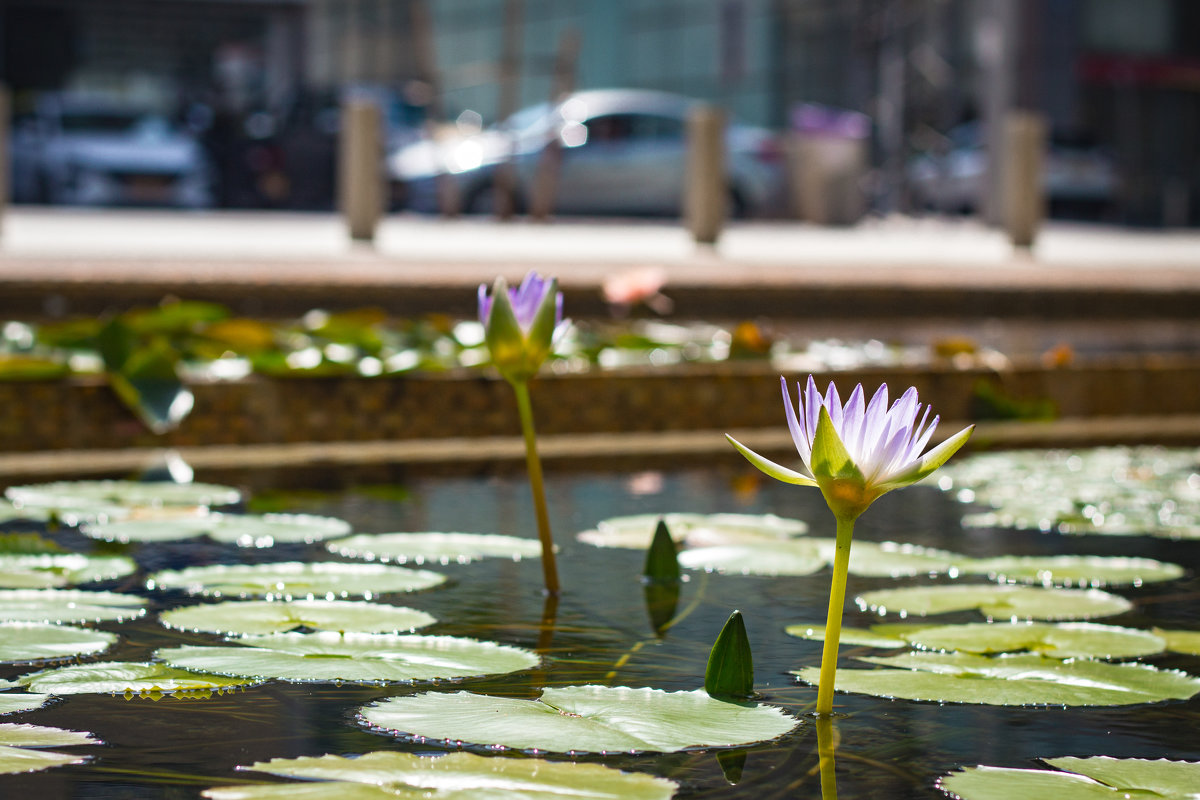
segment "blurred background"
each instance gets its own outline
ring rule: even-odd
[[[518,212],[538,203],[538,181],[552,174],[555,213],[654,215],[678,213],[688,114],[698,100],[724,110],[729,210],[738,215],[849,223],[868,213],[995,214],[1005,169],[1005,125],[1018,114],[1036,122],[1041,190],[1050,216],[1149,228],[1200,225],[1200,6],[1195,0],[247,0],[0,0],[0,80],[9,90],[10,197],[13,203],[312,210],[335,208],[342,109],[349,99],[369,99],[382,110],[381,165],[387,208],[422,213],[496,211],[496,186],[503,181]]]

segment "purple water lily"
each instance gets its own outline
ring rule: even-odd
[[[556,334],[562,329],[562,295],[554,278],[543,278],[531,270],[517,288],[509,288],[504,278],[497,278],[489,293],[487,285],[480,285],[478,292],[479,318],[485,329],[486,342],[494,365],[509,382],[525,382],[533,377],[552,350]]]
[[[519,287],[506,289],[513,313],[522,329],[528,330],[543,302],[552,292],[555,298],[555,327],[562,323],[562,293],[556,291],[556,280],[542,277],[532,270],[526,274]],[[482,283],[478,289],[478,310],[480,322],[486,326],[493,302],[493,296],[488,294],[488,286]]]

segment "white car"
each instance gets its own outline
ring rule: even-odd
[[[13,196],[15,201],[97,206],[128,205],[197,208],[210,206],[213,199],[208,161],[199,142],[191,135],[172,126],[166,118],[141,107],[90,97],[53,94],[40,97],[35,114],[18,122],[12,133],[12,154]]]
[[[484,212],[491,208],[496,167],[510,159],[515,168],[517,207],[528,205],[539,167],[553,142],[560,148],[554,212],[570,214],[621,214],[676,215],[680,212],[685,176],[687,116],[695,101],[676,95],[646,90],[612,89],[576,92],[556,105],[542,104],[521,110],[502,122],[475,135],[436,141],[425,139],[397,150],[388,156],[388,176],[400,206],[421,212],[437,212],[437,180],[454,180],[463,211]],[[730,208],[734,215],[757,215],[775,209],[783,197],[784,153],[776,137],[766,129],[732,123],[726,127],[726,166]]]

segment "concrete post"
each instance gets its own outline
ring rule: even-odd
[[[695,241],[702,244],[715,244],[723,226],[729,199],[725,175],[725,150],[724,143],[725,115],[723,111],[710,105],[699,105],[692,110],[687,121],[688,150],[687,155],[684,192],[684,209],[686,223]]]
[[[339,191],[340,209],[346,220],[350,237],[356,240],[371,241],[374,237],[376,227],[382,215],[384,188],[382,118],[379,107],[373,102],[360,99],[352,99],[343,104],[339,148]]]
[[[1003,132],[1003,149],[1002,162],[1005,166],[1002,196],[1005,229],[1014,247],[1031,248],[1045,214],[1045,200],[1042,177],[1047,125],[1043,115],[1027,111],[1013,111],[1006,116]]]

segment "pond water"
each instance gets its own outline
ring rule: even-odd
[[[541,567],[536,559],[427,566],[451,578],[442,588],[385,599],[427,611],[440,621],[424,633],[470,636],[542,650],[543,667],[492,678],[444,682],[438,686],[522,698],[535,697],[541,687],[602,683],[676,690],[702,687],[708,650],[732,609],[743,612],[754,654],[756,686],[762,700],[805,718],[817,693],[788,672],[820,663],[820,644],[785,635],[785,625],[823,622],[830,571],[801,578],[689,573],[678,604],[683,616],[662,638],[655,635],[643,600],[641,551],[597,548],[575,541],[574,534],[613,516],[674,511],[772,513],[808,521],[811,536],[833,536],[833,521],[818,492],[754,478],[742,466],[700,470],[557,474],[551,465],[547,491],[564,587],[554,630],[542,629]],[[89,731],[106,743],[91,750],[89,763],[20,776],[0,776],[0,796],[49,798],[194,798],[205,788],[261,778],[234,768],[270,758],[392,750],[429,753],[435,749],[373,733],[356,723],[355,712],[369,701],[422,691],[430,687],[271,683],[201,700],[78,694],[3,720]],[[943,705],[842,694],[837,696],[837,782],[841,798],[939,798],[934,780],[956,768],[980,764],[1033,768],[1038,757],[1103,755],[1200,761],[1200,699],[1107,709]],[[1132,611],[1104,622],[1138,628],[1200,629],[1200,542],[1120,536],[1065,537],[1055,534],[964,528],[960,519],[969,508],[933,486],[918,486],[882,497],[858,522],[856,540],[909,542],[974,555],[1066,553],[1137,556],[1182,564],[1188,571],[1183,579],[1115,590],[1135,603]],[[269,495],[284,510],[341,517],[360,532],[435,530],[536,535],[527,485],[522,474],[436,477],[403,476],[404,493],[354,485],[355,477],[268,474],[196,476],[198,480],[234,481],[265,500],[267,483],[307,491]],[[320,544],[246,550],[205,540],[164,544],[101,545],[66,528],[53,534],[58,542],[85,551],[126,552],[139,561],[138,574],[99,587],[142,594],[152,602],[149,615],[137,621],[97,626],[122,637],[104,659],[142,662],[158,647],[217,642],[219,637],[166,629],[155,612],[196,601],[179,594],[146,591],[148,572],[197,564],[333,559]],[[746,748],[741,776],[731,784],[714,751],[580,759],[671,778],[682,785],[678,797],[767,798],[820,797],[816,734],[809,719],[780,741]],[[885,579],[850,576],[849,597],[872,589],[945,582],[944,578]],[[1200,673],[1200,658],[1164,654],[1147,660],[1158,666]],[[864,626],[877,619],[847,603],[846,625]],[[966,612],[938,618],[947,622],[978,621],[979,614]],[[868,651],[843,644],[842,665]],[[3,665],[0,679],[11,679],[31,668]]]

